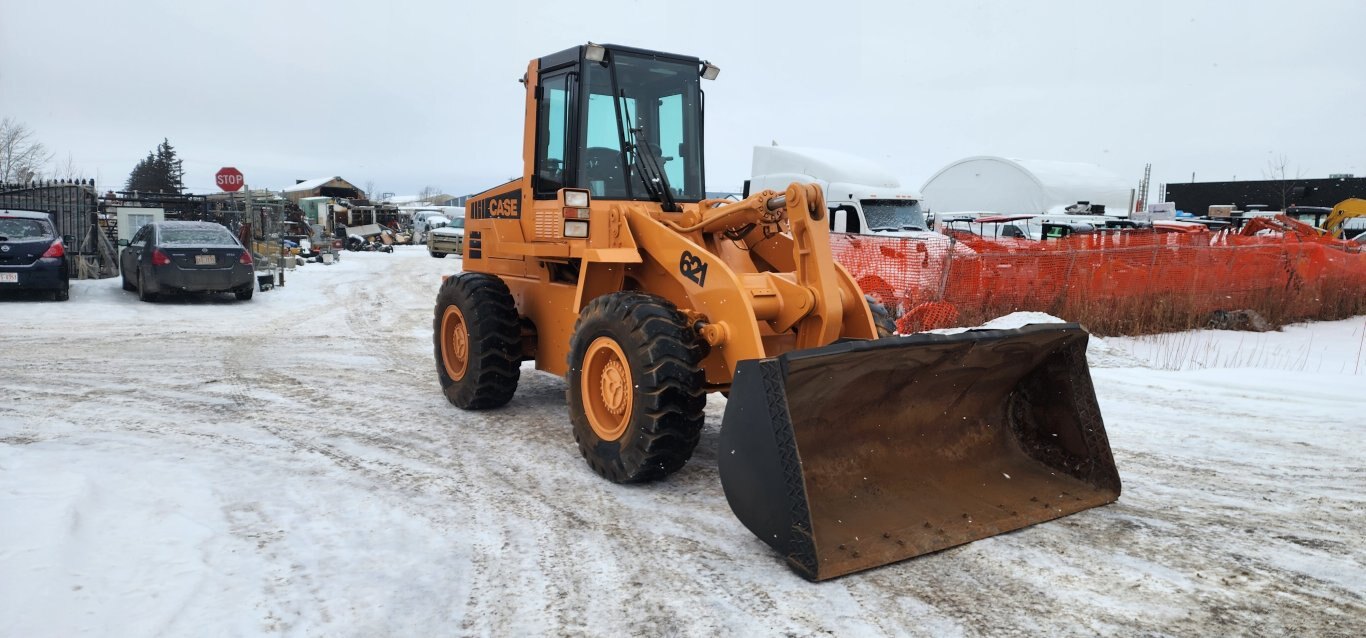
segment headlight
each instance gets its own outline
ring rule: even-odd
[[[585,238],[588,236],[588,222],[576,220],[567,220],[564,224],[564,237]]]
[[[581,190],[572,190],[566,189],[564,192],[564,203],[565,207],[581,208],[585,208],[589,206],[589,192]]]

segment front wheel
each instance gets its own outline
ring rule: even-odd
[[[445,279],[438,294],[434,320],[434,353],[439,381],[449,402],[463,409],[475,410],[499,407],[511,400],[519,381],[521,356],[520,324],[514,301],[505,283],[498,277],[480,273],[463,273]]]
[[[704,373],[700,367],[708,347],[688,324],[686,317],[665,299],[638,292],[617,292],[594,299],[581,312],[570,341],[567,397],[575,436],[581,453],[595,472],[613,482],[630,483],[661,479],[683,467],[696,448],[704,422]]]

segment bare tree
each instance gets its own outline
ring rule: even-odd
[[[0,119],[0,183],[28,182],[38,179],[42,176],[41,168],[51,159],[51,154],[42,143],[36,140],[33,131],[24,124],[9,117]]]
[[[1283,211],[1290,205],[1297,183],[1303,176],[1302,170],[1297,166],[1294,170],[1294,174],[1291,178],[1290,164],[1286,155],[1282,154],[1268,160],[1264,175],[1266,179],[1273,182],[1271,196],[1279,198],[1280,208]]]
[[[440,187],[432,185],[428,185],[423,187],[419,194],[419,200],[423,201],[427,201],[432,197],[442,194],[442,191]]]
[[[378,194],[375,188],[375,184],[374,180],[366,180],[364,188],[364,192],[368,200],[373,201],[378,201]]]
[[[64,161],[53,166],[52,174],[55,179],[66,180],[83,179],[85,176],[83,170],[77,167],[72,156],[69,151]]]

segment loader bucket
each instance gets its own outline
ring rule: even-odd
[[[740,363],[734,378],[718,444],[719,469],[724,491],[734,514],[755,534],[779,552],[796,572],[817,582],[1007,532],[1115,501],[1121,487],[1086,365],[1087,334],[1077,324],[1044,324],[1012,330],[977,330],[951,335],[922,334],[871,341],[852,341]]]

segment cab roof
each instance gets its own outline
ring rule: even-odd
[[[578,63],[582,58],[584,45],[579,45],[539,58],[539,68],[543,71],[554,68]],[[610,51],[627,53],[661,59],[693,63],[700,66],[701,60],[696,57],[612,44],[598,44]]]

